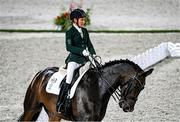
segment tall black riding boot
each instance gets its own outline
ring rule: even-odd
[[[67,96],[67,93],[69,89],[70,85],[71,84],[64,83],[61,87],[60,92],[58,98],[56,109],[57,112],[62,112],[64,110],[65,106],[64,107],[65,96]]]

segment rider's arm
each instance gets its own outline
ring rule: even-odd
[[[75,54],[82,55],[84,55],[82,53],[84,49],[73,45],[72,42],[72,32],[71,31],[67,31],[66,34],[66,47],[67,51],[68,51]]]
[[[85,29],[87,34],[87,45],[88,49],[91,54],[96,54],[95,50],[93,46],[89,37],[89,33],[88,33],[87,29]]]

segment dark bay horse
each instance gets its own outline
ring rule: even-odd
[[[139,94],[145,86],[145,77],[152,73],[153,69],[147,71],[143,71],[138,65],[128,60],[119,60],[117,61],[112,61],[107,63],[101,67],[98,71],[94,69],[90,69],[83,77],[77,88],[74,96],[72,99],[72,113],[71,117],[66,117],[62,114],[56,112],[57,95],[50,94],[46,92],[46,86],[48,81],[53,74],[58,71],[57,67],[46,68],[46,69],[41,71],[36,74],[28,88],[25,96],[24,105],[24,112],[19,119],[21,121],[32,121],[36,120],[43,106],[49,117],[49,121],[59,121],[62,119],[70,120],[74,121],[78,120],[79,121],[100,121],[104,118],[109,100],[112,95],[118,101],[119,105],[123,110],[125,112],[132,112],[133,110]]]

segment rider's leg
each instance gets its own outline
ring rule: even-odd
[[[67,84],[71,84],[72,79],[74,74],[74,70],[81,66],[81,65],[75,62],[69,62],[67,68],[67,73],[66,82]]]
[[[60,92],[58,98],[57,104],[57,108],[56,108],[58,112],[61,111],[63,104],[65,95],[66,95],[69,89],[69,87],[71,83],[73,76],[75,68],[76,69],[81,65],[75,62],[69,62],[67,68],[67,72],[66,81],[64,85],[62,86],[61,87]]]

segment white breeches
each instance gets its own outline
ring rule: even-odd
[[[70,84],[72,80],[75,69],[76,69],[82,65],[75,62],[69,62],[67,68],[67,74],[66,79],[66,83]]]

